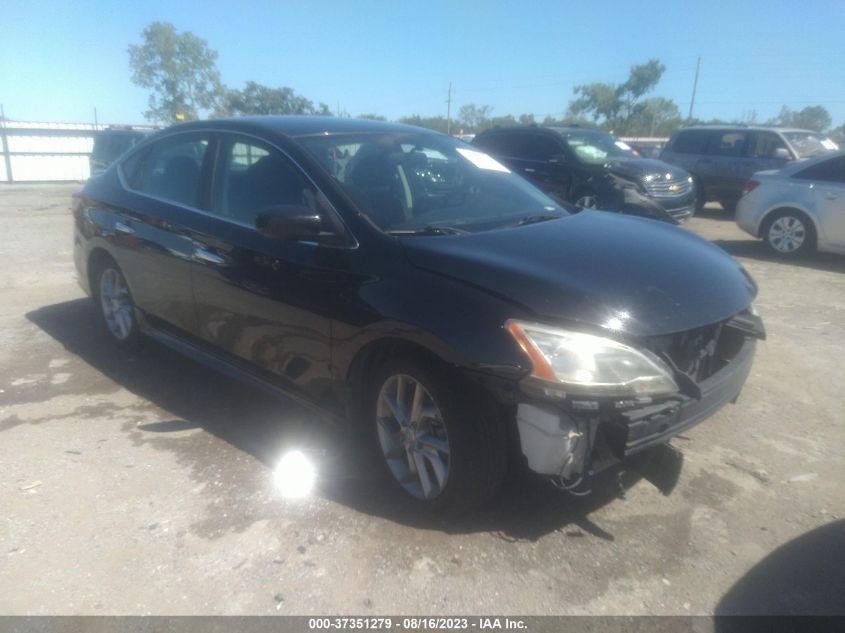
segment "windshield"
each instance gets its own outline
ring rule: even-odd
[[[582,131],[574,131],[567,130],[559,132],[570,149],[581,162],[589,164],[602,164],[614,157],[630,158],[632,154],[630,147],[623,143],[617,141],[610,135],[602,132],[586,130]]]
[[[795,151],[799,158],[807,158],[817,156],[825,153],[829,151],[834,151],[838,149],[838,145],[822,134],[807,132],[784,132],[783,134]]]
[[[319,161],[377,226],[384,231],[412,231],[435,227],[451,227],[471,232],[516,223],[526,218],[567,215],[566,211],[550,198],[489,156],[452,137],[421,132],[385,133],[300,137],[297,141]]]

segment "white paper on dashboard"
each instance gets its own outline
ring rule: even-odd
[[[496,171],[510,174],[510,170],[490,156],[481,152],[464,148],[457,148],[457,152],[461,154],[465,158],[478,168],[480,169]]]

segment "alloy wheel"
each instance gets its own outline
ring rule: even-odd
[[[108,330],[114,338],[121,342],[128,340],[134,329],[134,316],[132,300],[126,283],[121,274],[113,268],[106,268],[100,278],[99,296],[102,311]]]
[[[587,194],[580,197],[576,200],[575,204],[576,206],[588,209],[598,209],[598,201],[596,196],[591,194]]]
[[[807,230],[804,224],[800,219],[793,216],[783,216],[776,219],[769,228],[767,237],[770,244],[776,251],[786,254],[793,253],[800,249],[804,243],[807,237]]]
[[[393,476],[407,492],[418,499],[429,500],[436,498],[442,493],[447,483],[450,471],[450,446],[445,424],[440,410],[430,393],[423,384],[413,377],[405,374],[397,374],[389,377],[383,384],[379,392],[376,410],[378,438],[384,457]]]

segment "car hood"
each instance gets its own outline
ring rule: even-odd
[[[671,174],[670,179],[684,178],[689,176],[688,172],[679,167],[665,163],[659,160],[643,158],[617,158],[607,163],[607,169],[611,172],[624,178],[631,180],[638,180],[648,174]]]
[[[400,238],[412,265],[473,285],[517,304],[540,319],[552,323],[580,322],[634,336],[653,336],[683,331],[729,318],[747,308],[756,294],[756,285],[740,265],[719,248],[681,228],[649,220],[604,212],[584,211],[578,214],[536,224],[454,236],[409,236]]]

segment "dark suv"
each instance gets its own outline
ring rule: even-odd
[[[789,161],[807,159],[839,148],[823,134],[808,130],[766,127],[728,126],[699,126],[683,128],[675,132],[660,154],[661,160],[682,167],[692,174],[699,194],[698,207],[711,200],[719,201],[725,210],[732,212],[742,194],[744,184],[758,171],[782,169]]]
[[[576,127],[529,127],[494,128],[477,136],[472,144],[494,156],[557,200],[571,203],[579,207],[609,210],[648,217],[673,223],[684,221],[694,213],[695,192],[690,176],[682,169],[651,159],[640,158],[626,145],[603,131]]]
[[[266,390],[285,393],[346,424],[398,488],[423,505],[468,508],[492,494],[502,480],[509,456],[523,458],[531,469],[569,488],[601,469],[665,441],[735,399],[751,369],[756,340],[764,333],[751,305],[757,287],[741,266],[716,246],[668,224],[588,210],[573,215],[490,156],[444,134],[397,124],[323,117],[246,117],[176,125],[140,143],[74,197],[75,259],[81,285],[93,297],[104,332],[120,347],[134,346],[145,336]]]
[[[111,127],[98,132],[95,136],[92,153],[89,158],[90,176],[94,177],[101,173],[116,159],[151,132],[147,130],[141,130],[128,127]]]

